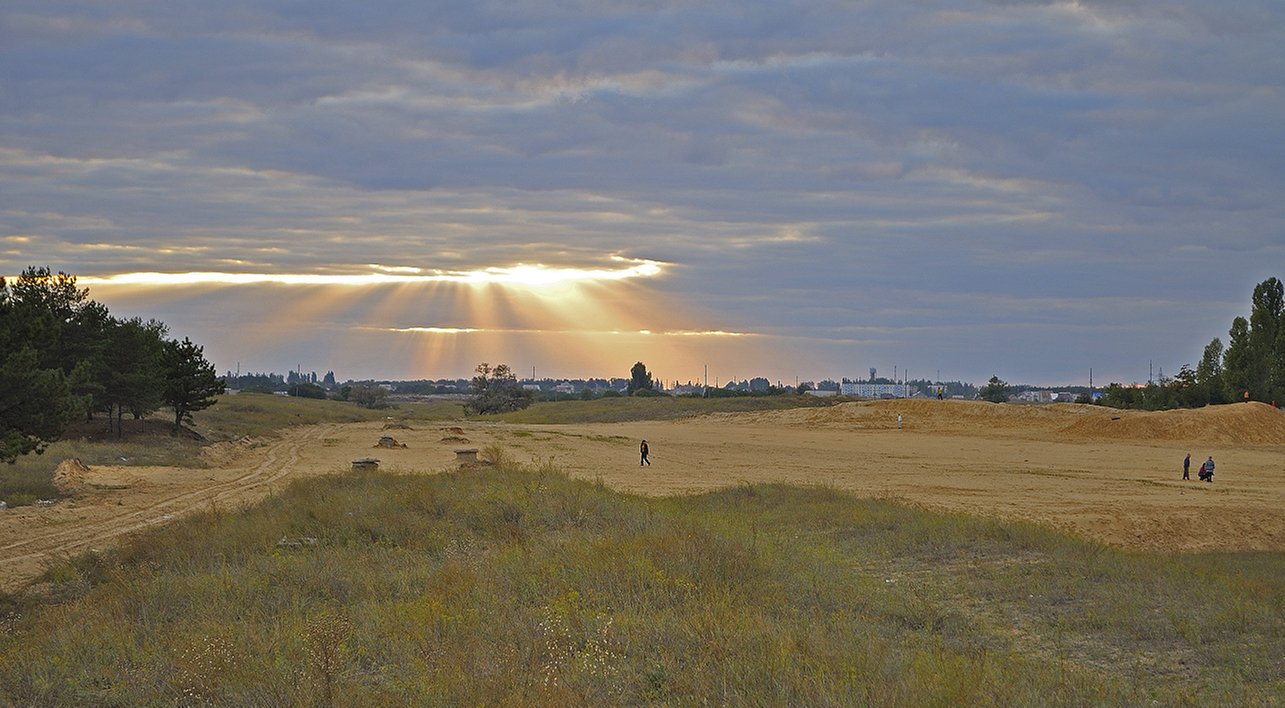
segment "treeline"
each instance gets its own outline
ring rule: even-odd
[[[75,277],[64,273],[52,274],[47,267],[30,267],[10,283],[0,277],[0,460],[11,462],[24,453],[42,451],[47,443],[57,440],[71,420],[106,414],[109,429],[121,435],[125,414],[139,420],[165,406],[173,410],[175,429],[190,419],[192,413],[212,405],[225,386],[198,346],[186,338],[181,341],[167,339],[168,327],[157,320],[112,318],[105,306],[88,298],[88,290],[77,288]]]
[[[1173,378],[1165,377],[1144,387],[1127,387],[1115,382],[1105,389],[1100,403],[1113,407],[1155,410],[1254,400],[1269,403],[1285,402],[1285,285],[1275,277],[1256,285],[1251,298],[1251,312],[1248,320],[1239,316],[1234,318],[1229,333],[1229,342],[1225,349],[1221,339],[1216,338],[1205,347],[1201,361],[1194,370],[1185,364]]]

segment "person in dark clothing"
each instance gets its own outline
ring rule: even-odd
[[[1185,458],[1183,464],[1183,475],[1182,479],[1189,480],[1190,454],[1188,453]]]
[[[650,462],[648,457],[649,453],[649,448],[645,439],[641,441],[640,448],[641,457],[640,460],[640,467],[644,464],[650,467]]]

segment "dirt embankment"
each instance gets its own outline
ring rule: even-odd
[[[1245,445],[1260,446],[1285,445],[1285,411],[1263,403],[1252,402],[1242,404],[1208,407],[1201,409],[1152,412],[1140,411],[1118,411],[1087,416],[1067,426],[1060,432],[1072,438],[1105,440],[1199,442],[1221,445]]]
[[[1100,406],[1067,403],[1043,405],[1002,405],[978,401],[895,400],[846,403],[823,409],[800,409],[743,414],[717,414],[710,419],[744,423],[857,430],[885,430],[897,428],[897,416],[901,414],[904,428],[924,432],[955,433],[972,436],[1041,439],[1053,438],[1071,441],[1116,440],[1137,443],[1165,441],[1235,445],[1285,445],[1285,411],[1259,402],[1187,410],[1149,411],[1105,409]]]

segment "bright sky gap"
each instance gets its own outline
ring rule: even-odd
[[[329,285],[354,286],[435,282],[543,285],[574,281],[610,280],[658,276],[662,271],[660,262],[641,261],[632,266],[618,270],[555,268],[538,265],[521,265],[507,268],[495,267],[467,272],[444,272],[425,269],[391,268],[397,273],[337,274],[277,274],[204,272],[172,273],[146,272],[79,278],[84,285],[103,284],[151,286],[172,286],[196,284],[214,284],[243,285],[269,283],[296,285]]]

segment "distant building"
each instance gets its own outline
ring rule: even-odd
[[[857,396],[867,398],[907,398],[910,394],[910,387],[906,384],[882,384],[849,382],[845,382],[840,385],[840,394],[847,396]]]
[[[1034,403],[1069,402],[1073,402],[1076,398],[1075,394],[1068,392],[1055,392],[1048,390],[1028,390],[1015,395],[1013,399]]]

